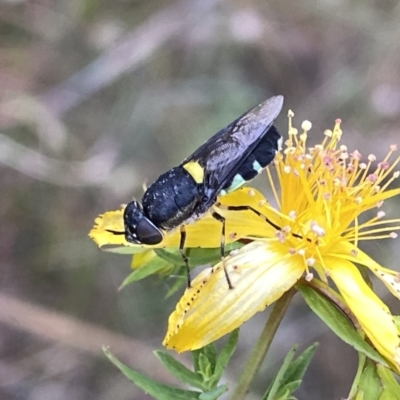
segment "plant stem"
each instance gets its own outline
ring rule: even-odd
[[[245,366],[242,374],[232,395],[231,400],[243,400],[248,392],[251,382],[259,370],[277,330],[293,296],[296,292],[294,288],[292,288],[281,296],[281,298],[276,301],[262,332]]]

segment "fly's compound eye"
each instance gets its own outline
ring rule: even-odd
[[[136,234],[138,239],[142,244],[146,244],[150,245],[157,244],[161,242],[163,238],[163,236],[161,232],[150,220],[146,218],[142,218],[139,222],[136,228]]]
[[[124,213],[125,239],[129,242],[139,244],[149,244],[147,245],[157,244],[161,242],[163,238],[162,232],[147,218],[143,211],[141,204],[137,201],[133,201],[126,206]]]

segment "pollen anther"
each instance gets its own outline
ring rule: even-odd
[[[312,267],[315,263],[316,260],[312,257],[306,259],[307,266]]]
[[[385,217],[385,212],[383,211],[379,211],[377,214],[377,219],[381,219],[381,218]]]
[[[312,127],[312,123],[310,121],[306,120],[302,122],[301,128],[305,131],[309,131]]]
[[[314,278],[314,274],[310,272],[308,272],[305,277],[305,279],[308,283],[309,282]]]
[[[325,230],[314,221],[310,223],[310,228],[311,230],[316,236],[321,237],[325,236]]]

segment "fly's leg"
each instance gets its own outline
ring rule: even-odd
[[[221,258],[225,275],[228,285],[229,289],[233,289],[233,286],[230,279],[226,268],[225,261],[225,227],[226,223],[225,218],[216,212],[214,212],[216,211],[212,212],[212,217],[218,221],[221,222],[222,226],[221,236],[220,249]]]
[[[180,229],[180,238],[179,251],[181,255],[185,265],[187,276],[187,287],[190,288],[191,286],[191,278],[189,264],[188,259],[186,255],[184,250],[184,246],[186,238],[186,233],[185,226],[181,224]]]

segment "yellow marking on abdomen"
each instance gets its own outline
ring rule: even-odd
[[[196,161],[191,161],[183,165],[183,167],[192,177],[195,181],[197,184],[203,183],[204,179],[204,168],[200,166],[200,164]]]

